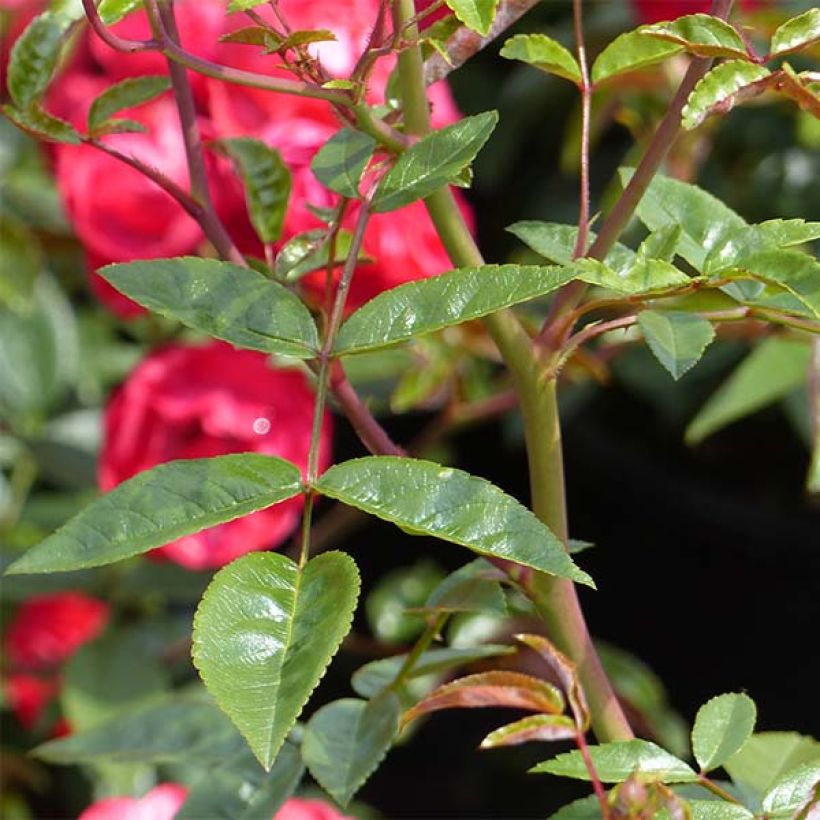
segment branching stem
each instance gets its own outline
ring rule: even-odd
[[[585,255],[588,242],[590,205],[590,123],[592,88],[590,84],[583,28],[583,0],[573,0],[573,16],[577,55],[581,73],[581,127],[580,150],[580,199],[578,233],[573,258],[578,258]]]

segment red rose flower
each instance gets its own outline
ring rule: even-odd
[[[84,810],[78,820],[173,820],[187,797],[188,789],[181,785],[172,783],[166,783],[155,787],[145,794],[142,798],[120,797],[106,798],[96,802]]]
[[[77,592],[67,592],[38,596],[25,601],[18,609],[5,631],[5,649],[8,660],[15,667],[28,670],[50,669],[60,664],[76,652],[79,647],[97,637],[106,626],[110,614],[108,605],[104,602]]]
[[[55,680],[22,673],[9,675],[3,683],[4,699],[14,713],[20,724],[26,729],[30,731],[36,728],[42,717],[47,706],[59,690]]]
[[[700,13],[708,13],[712,6],[711,0],[632,0],[635,13],[640,24],[650,24],[662,21],[673,20],[685,15]],[[752,10],[758,4],[760,0],[741,0],[740,8],[746,11]]]
[[[105,415],[103,448],[99,470],[99,484],[106,491],[141,471],[167,461],[251,451],[284,457],[305,469],[309,448],[315,397],[301,371],[271,368],[262,353],[235,349],[219,341],[198,347],[173,345],[152,353],[141,363],[112,398]],[[222,566],[245,552],[277,546],[292,532],[298,520],[302,499],[295,499],[181,539],[154,552],[192,569]],[[325,415],[320,446],[320,467],[327,467],[330,458],[331,420]]]
[[[353,820],[348,816],[340,814],[334,807],[323,801],[316,799],[291,798],[286,801],[275,815],[273,820]]]

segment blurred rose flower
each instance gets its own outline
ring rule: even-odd
[[[155,787],[145,794],[142,798],[120,797],[106,798],[96,802],[84,810],[78,820],[172,820],[184,803],[189,790],[180,784],[166,783]]]
[[[22,726],[30,732],[35,729],[43,716],[45,709],[58,692],[58,684],[52,677],[40,677],[25,673],[14,673],[7,676],[3,683],[3,691],[4,699]]]
[[[340,814],[336,809],[324,801],[315,799],[291,798],[285,802],[272,820],[353,820],[347,816]]]
[[[143,470],[173,459],[199,458],[248,451],[280,456],[306,468],[315,399],[305,376],[300,371],[272,368],[262,353],[235,349],[219,341],[202,346],[172,345],[148,355],[113,396],[105,413],[103,449],[99,469],[99,484],[106,491]],[[191,569],[218,567],[247,552],[279,545],[294,530],[303,501],[295,499],[181,539],[154,552]],[[331,419],[325,415],[320,446],[320,469],[329,465],[331,445]]]
[[[632,0],[633,7],[639,23],[648,24],[668,20],[673,20],[681,16],[698,13],[708,13],[712,6],[711,0]],[[751,10],[759,4],[759,0],[740,0],[740,8],[747,11]]]

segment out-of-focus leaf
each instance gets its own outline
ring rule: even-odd
[[[749,59],[744,42],[734,27],[719,18],[706,14],[693,14],[679,17],[675,20],[663,22],[641,28],[641,32],[645,36],[667,41],[681,46],[691,53],[704,57],[738,57],[745,60]]]
[[[124,80],[108,88],[97,97],[90,106],[88,117],[88,129],[91,133],[101,130],[112,115],[126,109],[135,107],[149,101],[170,88],[170,79],[165,76],[141,76]]]
[[[710,113],[715,111],[726,112],[732,107],[738,94],[771,75],[770,71],[763,66],[743,60],[730,60],[719,65],[708,72],[697,84],[690,95],[682,112],[682,122],[685,129],[693,129],[702,123]]]
[[[515,35],[507,40],[501,50],[500,55],[508,59],[521,61],[548,73],[567,79],[579,85],[582,81],[580,68],[576,59],[565,47],[551,37],[541,33]]]
[[[376,147],[376,141],[370,136],[355,129],[347,127],[338,132],[326,142],[313,158],[311,168],[317,179],[330,189],[348,198],[360,198],[359,185],[364,171],[371,159]]]
[[[426,609],[449,612],[490,612],[502,615],[508,614],[504,594],[499,582],[500,571],[484,559],[476,559],[450,574],[432,591],[425,604]]]
[[[405,713],[402,719],[403,726],[421,716],[436,711],[454,708],[508,707],[555,715],[562,714],[565,705],[563,696],[555,686],[543,680],[517,672],[493,671],[468,676],[440,686]]]
[[[592,579],[572,562],[559,539],[525,507],[490,482],[461,471],[418,459],[373,456],[336,464],[323,474],[316,485],[316,490],[322,494],[396,524],[410,534],[434,536],[466,547],[478,553],[508,559],[545,572],[592,586]]]
[[[336,801],[345,807],[382,761],[397,734],[400,708],[396,695],[391,692],[384,692],[370,701],[348,698],[331,702],[317,711],[306,725],[302,748],[302,756],[311,774]]]
[[[595,60],[591,70],[591,81],[596,84],[627,72],[634,71],[654,65],[680,52],[683,47],[674,43],[662,41],[642,34],[640,30],[634,30],[620,35],[605,47]]]
[[[44,743],[32,752],[38,757],[57,764],[71,764],[97,762],[117,763],[191,761],[221,761],[227,756],[240,750],[242,741],[229,719],[214,705],[201,697],[174,695],[159,703],[128,711],[94,728]]]
[[[710,398],[686,428],[686,441],[690,444],[696,444],[725,426],[781,398],[805,381],[810,357],[810,348],[803,340],[773,337],[759,344]]]
[[[464,25],[483,36],[487,36],[494,20],[499,0],[445,0],[447,5]]]
[[[449,182],[471,163],[489,138],[498,121],[498,112],[489,111],[460,120],[424,137],[400,155],[395,165],[385,176],[373,201],[372,210],[376,212],[387,212],[426,197]]]
[[[35,238],[23,224],[4,214],[0,224],[0,305],[4,304],[21,311],[29,307],[32,301],[35,281],[40,271],[42,263],[41,254]]]
[[[168,543],[178,538],[270,506],[299,494],[302,490],[301,473],[295,465],[277,457],[253,453],[243,453],[202,459],[170,462],[141,473],[125,482],[87,507],[55,533],[23,555],[6,570],[7,574],[22,574],[80,569],[107,564]]]
[[[686,763],[673,756],[655,744],[647,741],[635,739],[589,747],[589,755],[601,781],[607,783],[622,782],[638,771],[648,780],[656,780],[667,783],[680,783],[697,781],[697,775]],[[589,781],[590,776],[580,752],[576,751],[561,754],[530,769],[534,773],[546,773]]]
[[[638,322],[648,346],[657,359],[676,381],[699,361],[708,346],[714,340],[715,332],[710,322],[695,314],[679,311],[665,311],[643,310],[638,317]]]
[[[198,607],[194,622],[193,660],[206,686],[240,731],[261,764],[269,770],[289,732],[350,627],[359,592],[359,575],[353,559],[341,552],[327,552],[312,559],[302,568],[285,556],[274,553],[252,553],[243,556],[217,572]]]
[[[109,265],[98,272],[119,290],[150,310],[179,321],[195,329],[229,342],[239,347],[301,358],[312,358],[319,345],[318,331],[310,313],[298,297],[286,288],[256,272],[227,262],[189,257]]]
[[[519,745],[526,742],[539,741],[555,741],[575,738],[578,730],[573,719],[564,715],[550,715],[540,714],[527,717],[499,728],[487,735],[479,746],[483,748],[496,748],[504,746]]]
[[[496,311],[552,292],[574,278],[570,268],[508,265],[489,265],[475,268],[461,268],[433,277],[409,282],[381,293],[354,312],[342,326],[334,349],[336,353],[352,353],[380,348],[486,315]]]
[[[291,190],[291,175],[279,152],[260,140],[246,137],[222,139],[220,144],[234,163],[244,184],[247,205],[252,224],[260,239],[265,243],[277,242],[281,235]]]
[[[771,786],[763,797],[762,808],[767,815],[794,817],[814,800],[817,807],[818,791],[820,784],[820,761],[812,761],[800,765],[789,770],[783,775]]]
[[[727,693],[713,698],[702,706],[698,711],[692,731],[692,744],[695,758],[703,771],[707,772],[720,766],[729,758],[740,750],[752,734],[756,720],[757,711],[754,701],[743,693]]]
[[[770,47],[769,59],[804,49],[808,46],[820,40],[820,8],[811,8],[806,11],[788,20],[779,26],[772,36]]]

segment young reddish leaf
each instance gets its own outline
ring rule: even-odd
[[[579,681],[575,664],[562,653],[545,637],[532,634],[518,634],[514,638],[537,652],[550,666],[558,678],[566,694],[569,704],[577,725],[582,731],[586,731],[590,722],[590,714],[586,699]]]
[[[683,47],[688,51],[701,57],[737,57],[749,60],[744,42],[736,30],[729,23],[707,14],[694,14],[680,17],[673,21],[663,22],[642,28],[641,31],[644,35],[674,43]]]
[[[564,715],[539,714],[526,717],[520,720],[497,729],[487,735],[479,746],[484,749],[506,746],[518,745],[533,741],[555,741],[575,738],[577,734],[577,728],[573,719]]]
[[[706,74],[698,83],[690,95],[684,108],[682,121],[684,128],[691,130],[704,121],[709,114],[718,111],[725,113],[733,107],[740,92],[747,94],[756,94],[765,89],[759,83],[771,76],[771,72],[763,66],[743,60],[731,60],[721,64]]]
[[[574,56],[560,43],[544,34],[537,33],[517,35],[507,40],[500,52],[501,56],[508,59],[521,61],[546,72],[569,80],[580,85],[582,81],[580,68]]]
[[[820,40],[820,8],[814,7],[788,20],[778,27],[772,37],[768,59],[799,51]]]
[[[563,697],[556,687],[543,680],[517,672],[493,671],[468,676],[441,686],[405,713],[402,719],[402,726],[420,716],[436,711],[453,708],[509,707],[550,714],[561,714],[565,706]]]

